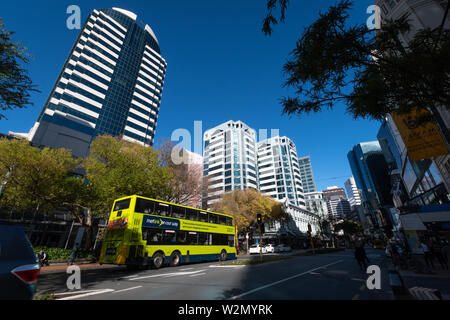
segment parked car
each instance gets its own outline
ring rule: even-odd
[[[252,254],[260,254],[260,252],[261,250],[259,245],[252,245],[249,250],[249,253]],[[267,253],[267,252],[264,246],[262,248],[262,252],[263,254]]]
[[[0,225],[0,300],[31,300],[35,293],[37,279],[40,271],[40,267],[34,252],[32,246],[22,228],[13,226]]]
[[[275,246],[272,244],[267,244],[265,247],[267,253],[274,253],[275,251]]]
[[[275,252],[288,252],[292,251],[292,248],[289,246],[285,244],[280,244],[275,247]]]

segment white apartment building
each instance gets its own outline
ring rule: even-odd
[[[257,170],[256,137],[256,132],[241,121],[229,121],[207,131],[204,133],[203,152],[203,175],[205,187],[205,191],[203,195],[203,205],[209,209],[213,203],[218,201],[222,194],[237,189],[244,189],[251,188],[258,189]]]
[[[281,223],[279,222],[271,222],[265,224],[265,229],[264,238],[291,237],[300,237],[305,236],[308,230],[308,225],[312,226],[311,227],[311,232],[312,236],[317,236],[320,232],[319,222],[319,218],[318,214],[309,211],[294,205],[286,201],[283,205],[283,209],[289,214],[291,218],[289,221]]]
[[[258,172],[259,190],[264,194],[283,202],[287,201],[292,204],[300,208],[305,209],[305,201],[301,178],[300,174],[298,158],[295,144],[288,137],[272,137],[272,138],[259,142],[257,154],[258,158]]]
[[[349,203],[350,203],[351,208],[357,205],[361,205],[361,198],[354,178],[353,176],[348,179],[347,180],[344,184],[347,194]]]
[[[322,192],[310,192],[304,194],[305,198],[306,206],[306,210],[315,214],[325,219],[328,215],[328,211],[326,202],[323,198],[323,196]]]

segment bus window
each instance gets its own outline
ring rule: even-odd
[[[229,217],[226,217],[226,225],[228,226],[232,226],[233,224],[233,219]]]
[[[209,215],[209,222],[212,223],[217,224],[218,222],[218,215],[211,213]]]
[[[208,214],[209,213],[200,211],[198,217],[198,221],[203,222],[208,222]]]
[[[177,243],[180,244],[184,245],[188,243],[186,243],[186,238],[187,232],[185,231],[179,230],[176,232],[177,236]]]
[[[170,206],[167,204],[161,203],[157,203],[155,206],[155,210],[154,214],[162,216],[170,216]]]
[[[197,219],[198,211],[196,210],[190,209],[186,209],[186,219],[196,221]]]
[[[200,232],[202,233],[198,233],[198,245],[209,245],[208,236],[208,234],[206,233]]]
[[[222,225],[226,225],[226,217],[221,215],[219,215],[219,224]]]
[[[234,235],[228,235],[228,246],[233,247],[235,247],[235,239]]]
[[[149,214],[153,213],[154,209],[154,203],[153,201],[140,198],[137,198],[135,210],[137,213]]]
[[[197,232],[187,232],[186,239],[186,244],[189,245],[197,245]]]
[[[147,243],[148,245],[153,244],[161,244],[162,240],[162,231],[158,229],[147,229],[146,231]]]
[[[131,199],[126,199],[124,200],[116,201],[114,206],[113,211],[115,211],[124,210],[129,208],[130,202]]]
[[[172,230],[165,230],[163,233],[162,245],[163,244],[172,245],[177,244],[176,239],[177,241],[177,236],[176,231]]]
[[[176,206],[172,206],[172,216],[176,218],[183,219],[185,218],[185,208],[183,207]]]
[[[228,245],[228,235],[218,234],[212,234],[212,245]]]

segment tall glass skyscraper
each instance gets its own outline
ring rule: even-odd
[[[157,38],[149,26],[141,27],[137,22],[137,14],[118,8],[96,10],[88,17],[36,123],[27,137],[36,146],[71,149],[74,156],[85,157],[88,153],[90,144],[96,136],[104,134],[115,136],[147,146],[153,145],[167,64],[161,54]]]
[[[299,158],[299,164],[301,179],[302,179],[303,189],[305,193],[309,193],[316,192],[316,185],[315,185],[310,156],[307,156]]]

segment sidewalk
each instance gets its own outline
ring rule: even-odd
[[[399,272],[404,281],[405,285],[408,289],[415,287],[420,287],[434,289],[438,290],[441,294],[443,300],[450,300],[450,270],[445,270],[435,263],[435,269],[431,270],[431,272],[425,273],[419,273],[414,271],[408,270],[400,270]]]
[[[108,269],[114,269],[121,268],[120,266],[112,265],[101,265],[97,263],[79,263],[76,261],[74,265],[78,266],[81,270],[87,270]],[[69,265],[65,264],[61,264],[59,263],[57,264],[52,265],[48,266],[45,266],[40,269],[40,274],[62,273],[65,273]]]

